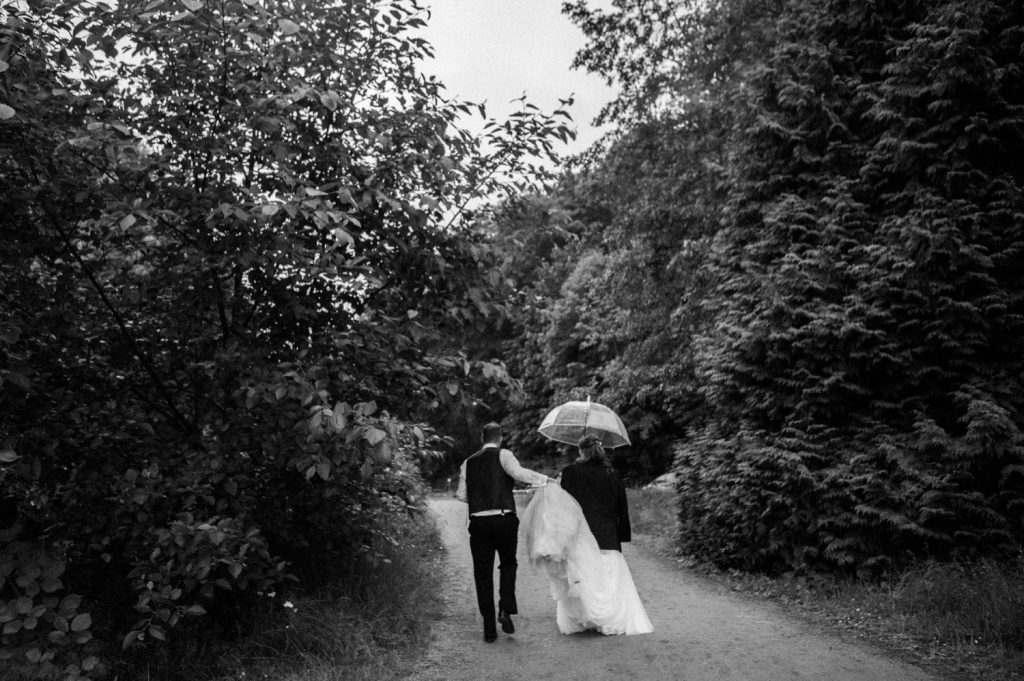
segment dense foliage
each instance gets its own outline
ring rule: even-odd
[[[681,549],[724,565],[770,570],[819,568],[876,573],[920,558],[1013,554],[1024,540],[1024,346],[1024,231],[1024,169],[1017,156],[1024,140],[1024,11],[1018,2],[919,2],[618,0],[607,13],[573,2],[565,7],[591,40],[577,61],[623,86],[622,95],[604,111],[619,127],[606,147],[592,151],[553,196],[575,240],[523,284],[535,310],[523,321],[522,336],[537,349],[517,363],[538,405],[588,393],[623,413],[639,445],[617,462],[638,477],[658,471],[657,442],[676,441]]]
[[[423,473],[438,470],[445,435],[471,440],[480,421],[503,420],[525,459],[555,453],[534,431],[546,409],[566,399],[591,397],[620,411],[635,442],[614,461],[634,481],[677,470],[681,549],[720,564],[765,570],[828,569],[874,573],[920,558],[1012,554],[1024,540],[1024,169],[1016,155],[1024,145],[1024,7],[1011,0],[915,2],[820,0],[615,0],[609,12],[572,1],[563,7],[590,39],[576,62],[624,87],[602,114],[617,130],[567,169],[552,192],[525,191],[547,172],[531,161],[569,133],[564,111],[548,116],[529,106],[475,138],[458,127],[459,117],[484,108],[452,100],[416,66],[431,50],[414,32],[427,14],[417,0],[129,0],[98,2],[0,0],[0,659],[11,668],[98,678],[160,651],[184,654],[204,636],[237,634],[246,613],[299,579],[306,587],[378,556],[394,518],[417,511]],[[469,209],[502,193],[511,197],[492,212]]]
[[[733,124],[727,89],[739,52],[756,50],[747,32],[710,41],[702,38],[710,20],[681,12],[685,3],[617,2],[614,14],[590,10],[582,3],[567,4],[564,9],[584,30],[592,42],[577,56],[577,65],[601,73],[621,87],[621,96],[607,106],[601,118],[618,124],[614,134],[574,161],[550,199],[549,218],[515,207],[497,230],[507,262],[520,260],[531,229],[544,235],[555,229],[559,237],[533,268],[514,268],[511,274],[529,305],[517,306],[518,333],[509,342],[509,367],[524,380],[525,406],[514,411],[521,450],[533,457],[552,449],[531,434],[547,408],[564,400],[587,398],[613,406],[629,425],[634,446],[625,452],[613,452],[613,460],[630,481],[643,482],[666,470],[673,457],[672,444],[701,423],[703,399],[698,390],[692,338],[709,317],[706,292],[711,283],[703,264],[724,216]],[[518,235],[508,248],[508,234]]]
[[[3,3],[0,12],[0,409],[0,665],[13,670],[28,664],[69,677],[106,675],[122,660],[141,659],[170,644],[182,655],[203,636],[238,633],[247,610],[299,578],[307,588],[376,555],[391,517],[418,509],[422,463],[435,454],[441,438],[426,424],[450,397],[508,380],[501,365],[466,358],[459,336],[501,314],[501,278],[486,249],[466,225],[465,206],[537,175],[531,160],[567,134],[564,116],[548,117],[531,107],[488,129],[486,147],[456,124],[472,107],[445,97],[441,84],[416,70],[431,48],[413,33],[427,13],[415,0],[323,2],[319,0],[122,0],[116,3],[41,0]]]
[[[718,274],[716,326],[701,338],[701,364],[708,402],[709,425],[681,449],[677,466],[684,474],[683,546],[695,547],[703,534],[724,537],[719,556],[750,566],[837,565],[870,572],[926,554],[942,556],[1014,551],[1024,533],[1022,422],[1022,232],[1024,174],[1014,152],[1024,140],[1020,110],[1024,89],[1019,42],[1024,16],[1014,3],[905,3],[865,8],[854,3],[796,3],[775,19],[772,49],[749,75],[750,98],[740,99],[744,155],[737,161],[730,222],[711,266]]]

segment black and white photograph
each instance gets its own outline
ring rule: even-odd
[[[0,0],[0,681],[1024,681],[1024,1],[1001,0]]]

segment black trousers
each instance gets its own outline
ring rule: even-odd
[[[493,576],[495,553],[499,556],[499,606],[508,614],[518,613],[515,591],[517,564],[516,556],[519,520],[515,514],[470,517],[469,525],[470,547],[473,562],[474,578],[479,609],[484,621],[485,634],[496,632]]]

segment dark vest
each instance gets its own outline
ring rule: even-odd
[[[480,450],[469,457],[466,461],[466,488],[468,505],[470,514],[493,509],[505,509],[515,512],[515,503],[513,493],[514,479],[506,473],[500,463],[500,447],[489,447]]]

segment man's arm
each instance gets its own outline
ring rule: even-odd
[[[457,500],[464,502],[468,502],[466,486],[466,477],[465,473],[466,469],[466,463],[463,462],[460,467],[459,480],[455,496]]]
[[[506,449],[502,449],[499,454],[499,459],[505,472],[514,479],[525,484],[532,485],[545,485],[548,481],[548,476],[522,467],[512,452]]]

